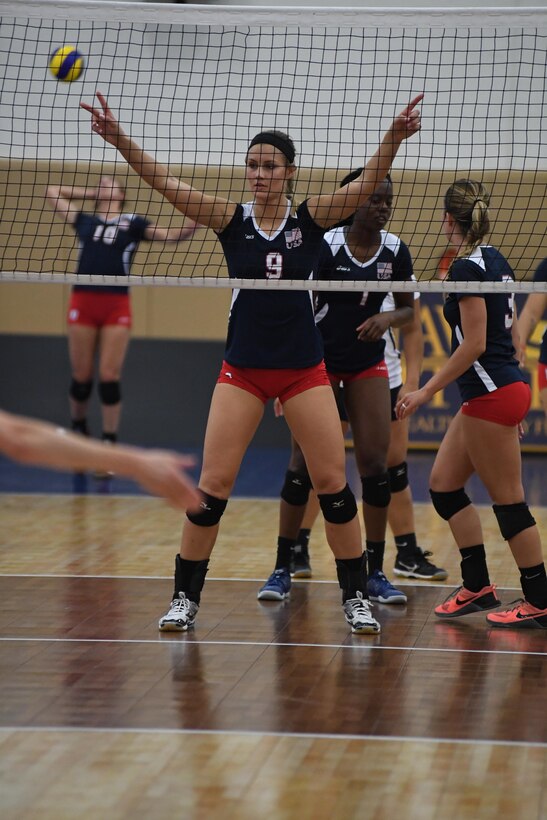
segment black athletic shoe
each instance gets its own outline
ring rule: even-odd
[[[293,578],[312,578],[312,571],[310,562],[308,549],[300,544],[296,544],[291,551],[291,556],[290,573]]]
[[[421,579],[425,580],[440,581],[445,580],[448,576],[448,572],[444,569],[437,567],[427,559],[433,554],[428,551],[423,551],[421,548],[417,547],[415,552],[402,556],[398,554],[394,566],[394,574],[404,577]]]

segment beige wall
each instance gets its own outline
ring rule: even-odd
[[[182,224],[183,218],[123,166],[103,168],[12,161],[7,167],[4,160],[0,173],[3,191],[0,256],[0,270],[58,275],[60,284],[0,282],[0,333],[64,334],[69,285],[62,284],[63,274],[74,272],[77,250],[73,230],[54,217],[43,201],[46,184],[94,185],[100,173],[111,173],[123,180],[127,190],[126,210],[145,215],[164,226]],[[482,178],[491,189],[495,224],[490,240],[508,256],[518,278],[529,276],[545,253],[546,216],[545,207],[546,173],[492,171],[483,173]],[[231,293],[230,288],[195,288],[170,286],[133,287],[134,333],[136,337],[216,340],[224,338]],[[401,235],[411,248],[418,277],[432,279],[445,245],[440,229],[443,191],[455,176],[438,172],[414,171],[403,176],[395,172],[396,210],[389,229]],[[141,243],[131,272],[139,276],[167,277],[170,283],[180,277],[227,277],[219,244],[211,231],[200,230],[191,241],[184,243]],[[179,171],[183,179],[207,190],[239,200],[246,199],[241,169],[208,169],[187,167]],[[301,199],[308,192],[331,190],[335,180],[347,172],[328,170],[322,172],[303,169],[300,173],[297,188]]]

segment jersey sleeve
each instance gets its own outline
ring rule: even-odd
[[[397,281],[406,281],[414,278],[412,258],[409,250],[405,243],[401,241],[399,249],[394,261],[393,279]]]
[[[547,282],[547,257],[539,264],[534,274],[533,279],[534,282]]]
[[[454,294],[455,297],[458,301],[467,296],[478,296],[484,298],[486,294],[474,291],[471,283],[484,281],[484,277],[483,272],[478,264],[469,259],[457,259],[452,265],[449,276],[449,280],[455,282],[466,282],[470,283],[470,287],[469,291],[460,291]]]
[[[137,240],[143,240],[146,229],[151,224],[149,220],[143,217],[137,215],[133,215],[131,219],[130,231],[132,236]]]

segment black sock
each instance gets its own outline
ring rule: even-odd
[[[395,543],[398,556],[402,558],[408,558],[417,552],[417,542],[415,533],[411,533],[395,536]]]
[[[209,560],[194,561],[182,558],[180,555],[176,555],[174,593],[173,598],[177,598],[179,592],[184,592],[187,598],[199,605],[200,601],[200,595],[204,585],[206,575],[208,568]]]
[[[87,419],[77,420],[72,419],[71,426],[73,432],[76,432],[86,436],[90,435],[89,434],[87,423]]]
[[[485,549],[483,543],[475,546],[459,549],[462,559],[460,563],[463,585],[468,591],[474,592],[478,592],[484,587],[490,585],[490,582],[486,559]]]
[[[524,568],[519,568],[521,585],[525,600],[538,609],[547,609],[547,579],[545,565],[546,564],[542,563],[536,566]]]
[[[103,442],[107,442],[116,443],[117,439],[117,434],[115,433],[109,433],[103,432],[102,436],[102,440]]]
[[[383,571],[383,566],[385,547],[385,541],[372,541],[366,538],[366,551],[369,575],[372,575],[376,571]]]
[[[357,591],[361,592],[364,598],[368,597],[366,591],[366,553],[363,553],[361,557],[348,559],[335,559],[338,579],[340,587],[343,593],[342,601],[357,597]]]
[[[277,544],[277,552],[275,569],[290,569],[291,557],[291,552],[296,542],[292,539],[286,538],[279,536]]]
[[[307,555],[309,550],[309,542],[311,533],[311,529],[300,529],[296,542],[296,543],[302,547],[302,551]]]

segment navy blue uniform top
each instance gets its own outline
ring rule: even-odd
[[[509,292],[474,294],[471,287],[469,292],[449,293],[444,304],[444,316],[452,330],[451,351],[455,352],[463,338],[459,301],[467,296],[479,296],[485,300],[487,313],[486,346],[484,353],[456,380],[459,388],[462,400],[465,401],[494,391],[499,388],[512,383],[526,380],[515,357],[511,331],[513,320],[513,294]],[[478,246],[469,257],[457,259],[452,265],[447,280],[457,282],[476,282],[487,281],[491,282],[514,281],[514,274],[507,261],[498,250],[490,246]]]
[[[309,291],[234,289],[230,311],[225,356],[225,360],[234,366],[265,369],[294,369],[311,367],[322,361],[323,355],[321,339],[314,322],[312,297]],[[304,201],[292,215],[288,202],[286,217],[278,231],[270,237],[261,231],[254,218],[253,203],[239,204],[231,221],[218,235],[224,252],[230,277],[256,280],[275,279],[305,280],[316,277],[320,248],[325,231],[312,218]]]
[[[547,282],[547,257],[539,265],[534,274],[533,281],[538,282]],[[543,334],[539,356],[539,362],[543,364],[547,364],[547,328]]]
[[[359,341],[356,328],[370,317],[379,313],[386,296],[385,292],[363,290],[351,292],[319,292],[317,299],[316,320],[323,338],[327,370],[340,373],[344,372],[351,373],[363,371],[382,361],[384,357],[385,338],[372,342]],[[345,228],[339,227],[328,232],[325,236],[320,261],[319,278],[326,280],[344,280],[369,281],[403,281],[411,279],[413,273],[412,262],[409,250],[399,237],[382,230],[380,247],[374,257],[365,262],[360,262],[353,257],[346,243]]]
[[[132,214],[123,214],[111,220],[105,220],[98,216],[81,212],[77,215],[74,226],[80,245],[77,269],[78,274],[96,274],[108,276],[129,276],[131,263],[139,243],[144,237],[145,230],[150,223],[145,218]],[[124,294],[128,292],[128,287],[122,286],[105,287],[94,285],[74,285],[74,291],[101,292]]]

